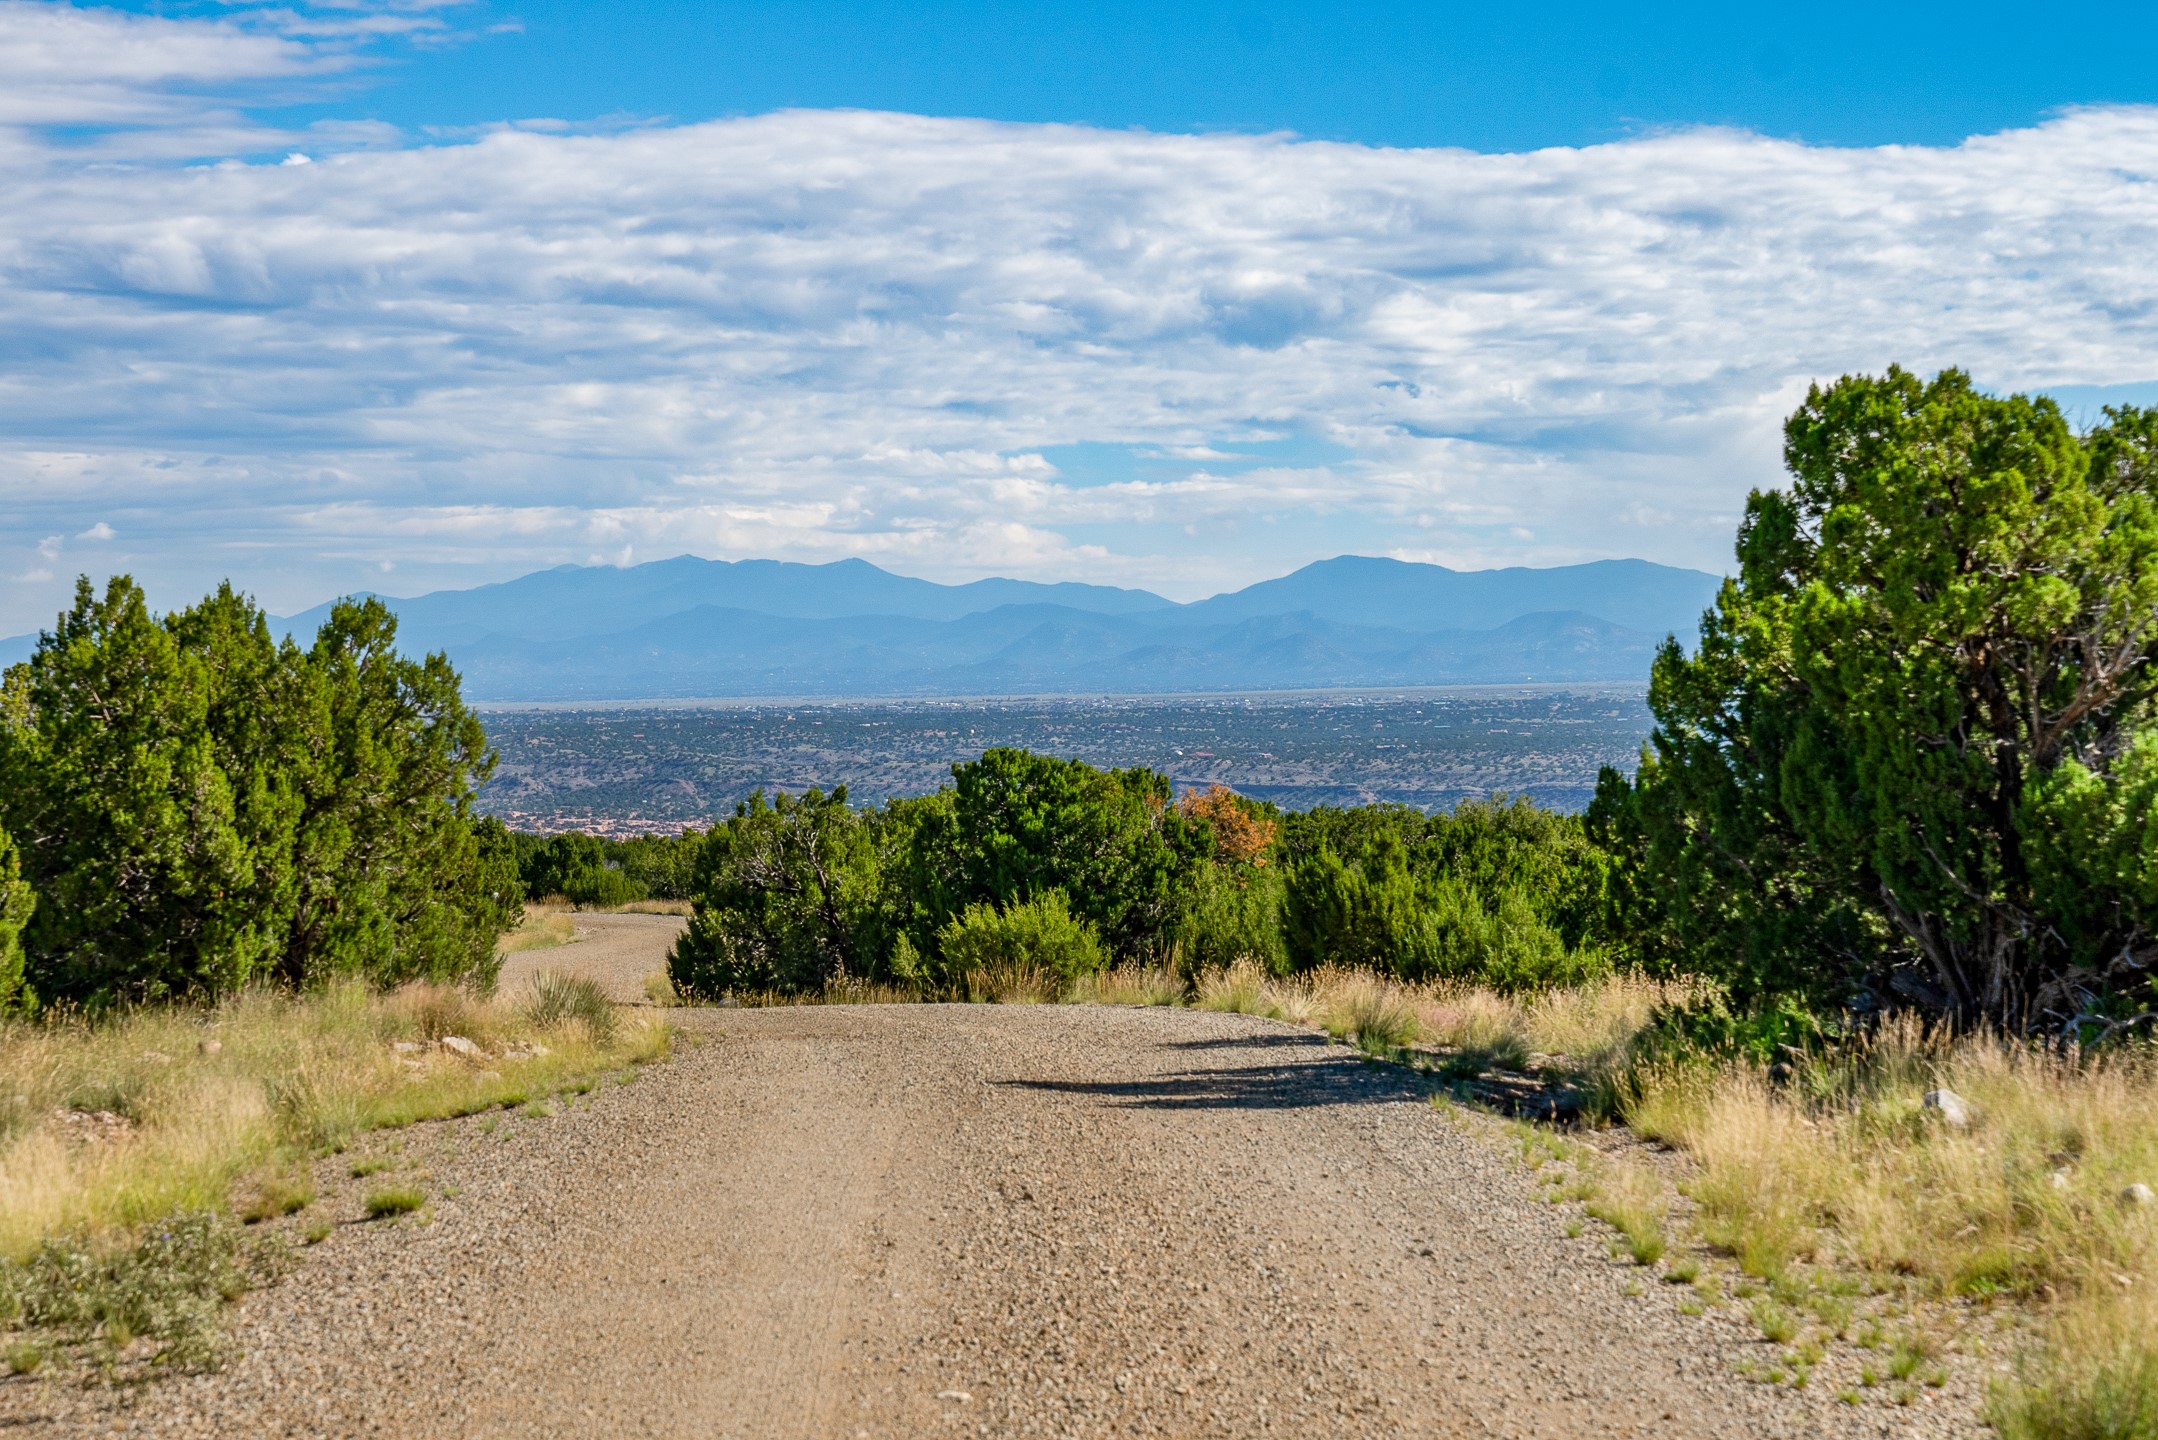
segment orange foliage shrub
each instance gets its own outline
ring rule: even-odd
[[[1180,811],[1189,820],[1206,822],[1215,832],[1218,856],[1227,861],[1262,865],[1276,832],[1275,821],[1253,811],[1243,797],[1217,782],[1204,791],[1187,791],[1178,802]]]

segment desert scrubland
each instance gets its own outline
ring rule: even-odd
[[[2158,413],[2122,409],[2080,433],[2050,404],[1893,372],[1816,389],[1786,426],[1791,486],[1751,498],[1730,579],[1692,646],[1665,645],[1649,679],[1654,729],[1634,768],[1607,768],[1582,814],[1497,795],[1433,811],[1377,804],[1289,810],[1229,788],[1005,747],[960,762],[940,788],[857,806],[844,790],[762,793],[684,836],[517,835],[474,812],[495,760],[445,658],[404,659],[378,606],[343,606],[303,651],[230,591],[162,618],[125,582],[90,592],[7,681],[0,725],[0,1073],[7,1413],[27,1424],[158,1428],[529,1433],[563,1426],[657,1433],[1349,1433],[2158,1435],[2154,825],[2158,827]]]

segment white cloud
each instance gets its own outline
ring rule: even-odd
[[[292,609],[395,563],[406,585],[462,584],[598,554],[861,555],[938,577],[1003,571],[1208,591],[1339,550],[1415,553],[1457,564],[1548,563],[1621,553],[1719,567],[1745,490],[1777,479],[1778,423],[1812,380],[1856,369],[1961,364],[2003,387],[2158,379],[2158,110],[2094,109],[1950,148],[1821,149],[1713,129],[1519,156],[1379,149],[1235,135],[1192,137],[830,111],[586,134],[509,127],[453,143],[392,146],[378,129],[308,145],[314,164],[281,165],[290,143],[208,144],[250,123],[200,91],[313,77],[351,54],[294,29],[130,19],[179,42],[178,58],[116,57],[83,99],[13,100],[18,126],[83,107],[144,132],[93,161],[25,129],[0,151],[0,550],[100,511],[129,533],[134,568],[196,592],[226,572]],[[1037,451],[1082,440],[1145,447],[1143,475],[1098,485],[1059,476]],[[1301,435],[1327,443],[1328,460],[1231,463],[1243,443]],[[77,24],[88,14],[0,0],[0,27]],[[185,141],[196,157],[259,156],[246,165],[155,164]],[[0,633],[43,617],[0,609]]]
[[[109,541],[115,538],[116,533],[108,523],[100,521],[76,535],[77,539],[97,541]]]

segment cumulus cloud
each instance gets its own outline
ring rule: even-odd
[[[598,554],[862,555],[919,574],[1104,578],[1198,594],[1345,549],[1466,564],[1553,563],[1621,553],[1720,568],[1744,492],[1777,479],[1778,423],[1810,381],[1855,369],[1961,364],[2003,388],[2148,380],[2158,371],[2158,110],[2093,109],[1949,148],[1823,149],[1715,129],[1519,155],[1377,149],[1272,136],[1179,136],[831,111],[580,135],[509,127],[466,139],[360,150],[261,144],[227,160],[180,99],[217,79],[298,77],[345,52],[229,22],[165,22],[209,59],[114,62],[108,113],[194,135],[195,163],[83,161],[53,140],[17,142],[0,164],[0,488],[9,516],[0,549],[107,514],[129,535],[132,565],[196,589],[228,572],[292,609],[395,565],[406,584],[462,584]],[[1081,482],[1043,454],[1082,441],[1132,448],[1133,474]],[[82,20],[0,2],[0,24]],[[1297,440],[1324,458],[1279,458]]]

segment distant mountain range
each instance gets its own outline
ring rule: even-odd
[[[1690,640],[1719,583],[1717,576],[1627,559],[1548,569],[1465,570],[1347,555],[1207,600],[1182,605],[1142,590],[991,579],[953,587],[895,575],[859,559],[816,565],[757,560],[732,562],[683,557],[626,568],[564,566],[495,585],[386,601],[398,614],[404,648],[447,651],[476,701],[556,701],[780,695],[1127,693],[1645,679],[1654,648],[1668,632]],[[325,605],[279,622],[304,641],[328,615]],[[0,659],[20,658],[35,637],[0,643]]]

